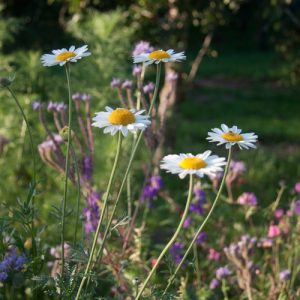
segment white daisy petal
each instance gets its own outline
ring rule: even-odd
[[[157,64],[161,62],[165,62],[164,63],[172,61],[177,62],[179,62],[186,59],[186,57],[183,52],[177,53],[172,49],[170,49],[166,51],[162,50],[157,50],[150,53],[145,54],[134,55],[133,58],[133,63],[144,63],[146,66],[154,63]]]
[[[51,66],[58,65],[62,66],[64,65],[68,62],[76,62],[82,58],[91,55],[91,53],[87,51],[89,46],[85,45],[81,47],[76,49],[75,46],[70,46],[68,51],[66,48],[54,50],[51,52],[54,54],[46,54],[42,55],[41,60],[43,66]]]
[[[238,145],[240,149],[244,149],[255,148],[257,147],[253,144],[257,142],[257,140],[258,136],[254,133],[240,133],[243,131],[240,129],[235,125],[231,127],[231,128],[224,124],[222,124],[221,129],[217,128],[213,128],[211,132],[208,132],[208,135],[207,140],[211,142],[217,142],[217,146],[224,144],[226,149],[229,149],[236,144]]]
[[[222,168],[226,163],[225,158],[221,158],[215,155],[210,155],[212,151],[206,151],[200,154],[194,155],[190,153],[175,155],[168,155],[163,158],[160,165],[160,168],[166,170],[167,173],[177,174],[181,179],[185,178],[187,174],[193,174],[199,177],[202,177],[209,174],[213,175],[217,172],[222,170]]]
[[[113,135],[119,131],[126,137],[129,132],[135,133],[139,130],[145,130],[151,123],[148,115],[143,115],[143,111],[130,110],[123,108],[112,109],[112,108],[106,105],[105,110],[107,111],[97,112],[95,117],[93,119],[94,123],[92,123],[92,126],[100,128],[104,128],[104,133],[110,133]]]

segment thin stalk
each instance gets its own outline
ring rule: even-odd
[[[117,196],[113,209],[105,230],[102,241],[101,245],[97,253],[96,261],[100,260],[99,261],[99,265],[101,262],[102,254],[107,236],[118,204],[121,197],[122,192],[127,182],[127,178],[130,173],[131,167],[141,140],[144,132],[142,131],[141,131],[138,136],[134,145],[124,176]],[[149,110],[147,114],[149,116],[151,115],[151,111],[153,107],[156,100],[158,94],[161,71],[161,67],[159,63],[157,66],[156,80],[155,89]]]
[[[65,67],[68,90],[68,130],[67,149],[66,153],[65,170],[64,191],[63,201],[62,206],[62,218],[61,223],[62,221],[61,240],[61,248],[62,258],[61,275],[63,278],[65,261],[64,254],[64,248],[65,238],[64,234],[65,230],[65,218],[66,206],[68,191],[68,177],[70,165],[70,161],[69,160],[71,143],[72,121],[72,101],[71,96],[70,77],[70,73],[69,64],[67,63],[66,62]]]
[[[156,77],[155,88],[151,103],[150,102],[150,107],[148,113],[148,115],[151,115],[152,110],[156,99],[158,94],[158,88],[160,80],[161,72],[161,63],[159,63],[158,65],[157,63]]]
[[[169,249],[173,244],[176,240],[183,226],[185,220],[188,214],[192,198],[193,190],[193,176],[191,173],[189,183],[189,188],[188,195],[184,212],[182,216],[179,224],[175,232],[170,240],[164,248],[157,259],[155,264],[143,284],[139,291],[139,292],[135,299],[136,300],[140,299],[141,296],[148,283],[155,272],[158,266],[165,255]]]
[[[33,191],[31,197],[32,216],[31,219],[31,233],[32,251],[32,255],[34,259],[37,255],[37,248],[35,238],[35,228],[34,224],[35,214],[35,210],[34,208],[35,204],[34,197],[35,199],[36,177],[37,172],[36,169],[36,157],[34,147],[33,138],[30,126],[28,120],[24,111],[18,99],[12,89],[8,86],[7,85],[7,90],[8,90],[15,101],[16,105],[17,105],[25,123],[28,131],[30,143],[31,152],[32,156],[33,170],[33,179],[32,186],[29,188],[34,190]],[[34,282],[33,287],[33,299],[37,299],[37,294],[36,285]],[[35,264],[34,266],[33,271],[35,275],[36,273]]]
[[[199,259],[197,249],[197,245],[196,242],[193,246],[193,250],[195,259],[195,265],[196,273],[198,288],[200,289],[201,280],[200,273]]]
[[[77,193],[76,212],[76,219],[74,237],[74,245],[76,245],[77,239],[77,230],[79,222],[79,212],[80,206],[81,190],[81,186],[79,170],[78,163],[75,150],[72,143],[71,144],[71,150],[73,158],[77,180]]]
[[[14,99],[16,104],[17,105],[24,120],[25,121],[29,136],[30,141],[30,145],[32,154],[33,168],[33,177],[34,185],[36,182],[36,157],[34,147],[33,138],[29,123],[24,111],[21,105],[12,89],[8,86],[7,85],[7,90],[9,91],[11,95]]]
[[[120,155],[122,142],[122,135],[121,131],[119,131],[118,136],[118,143],[117,150],[114,162],[109,180],[105,195],[104,196],[104,201],[99,220],[93,241],[91,250],[87,265],[82,279],[76,296],[74,300],[78,300],[80,296],[81,291],[87,278],[89,277],[89,273],[91,270],[92,263],[96,247],[97,242],[99,235],[105,212],[107,208],[109,196],[111,190],[112,184],[116,171]],[[102,242],[100,246],[104,245],[104,237]]]
[[[174,280],[178,272],[182,266],[197,239],[197,238],[206,224],[214,210],[217,204],[223,189],[225,181],[228,171],[230,163],[232,151],[230,147],[228,154],[227,162],[223,176],[220,186],[212,206],[206,217],[203,222],[198,229],[193,239],[185,253],[182,259],[176,269],[174,273],[170,278],[168,284],[163,293],[162,297],[165,297],[164,296]]]
[[[227,292],[227,288],[228,290],[225,279],[222,279],[222,287],[221,287],[224,298],[224,300],[229,300]]]

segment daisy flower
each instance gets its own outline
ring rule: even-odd
[[[88,52],[88,47],[89,46],[85,45],[81,47],[76,49],[75,50],[75,46],[71,46],[68,51],[66,48],[65,48],[57,50],[53,50],[52,53],[54,54],[46,54],[42,55],[41,59],[43,66],[51,66],[58,65],[62,66],[68,62],[76,62],[83,57],[85,57],[91,55],[91,54],[92,53]]]
[[[186,154],[172,155],[167,155],[162,159],[160,167],[165,170],[169,173],[175,174],[179,174],[179,177],[182,179],[186,177],[186,175],[191,174],[197,175],[198,177],[202,177],[205,175],[210,176],[214,175],[217,171],[222,171],[222,166],[226,165],[225,158],[221,158],[215,155],[211,155],[211,151],[206,151],[201,154],[194,155],[190,153]]]
[[[258,136],[254,133],[241,133],[242,130],[240,129],[236,126],[234,126],[230,128],[226,125],[222,123],[221,128],[222,129],[216,128],[212,128],[212,132],[208,132],[208,135],[207,139],[211,142],[218,142],[218,146],[219,145],[225,144],[226,149],[228,149],[232,147],[232,146],[236,144],[238,145],[240,149],[244,149],[255,148],[257,147],[253,144],[258,141],[257,140]]]
[[[105,128],[103,133],[111,133],[111,135],[115,135],[120,130],[124,136],[127,136],[129,131],[132,132],[136,132],[139,130],[144,130],[152,122],[149,120],[149,116],[143,115],[144,111],[145,110],[137,111],[134,109],[130,109],[121,108],[113,109],[107,106],[105,107],[106,111],[96,113],[96,117],[93,118],[94,124],[93,122],[92,126],[101,128]]]
[[[186,57],[183,52],[177,53],[175,53],[173,49],[170,49],[166,51],[162,50],[159,50],[153,51],[149,53],[144,53],[136,55],[133,55],[134,64],[135,63],[145,63],[145,65],[149,65],[154,63],[157,64],[161,62],[179,62],[186,59]]]

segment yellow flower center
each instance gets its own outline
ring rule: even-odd
[[[190,169],[197,170],[203,168],[207,166],[206,162],[204,160],[197,157],[186,157],[188,158],[184,158],[181,162],[180,160],[179,166],[184,169]]]
[[[243,137],[239,134],[235,133],[231,131],[228,132],[223,134],[222,133],[222,137],[226,140],[230,142],[238,142],[243,140]]]
[[[116,125],[126,125],[134,123],[136,119],[133,113],[131,112],[127,109],[121,108],[119,108],[115,110],[110,114],[108,119],[111,124]]]
[[[160,50],[156,50],[158,51],[154,51],[149,54],[149,58],[154,60],[158,60],[170,58],[171,57],[166,51]]]
[[[60,61],[64,61],[68,60],[68,59],[76,56],[77,55],[73,52],[67,51],[62,53],[61,53],[56,56],[56,60]]]

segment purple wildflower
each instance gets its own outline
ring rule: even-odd
[[[117,88],[121,87],[121,80],[117,78],[113,78],[110,84],[112,88]]]
[[[132,53],[133,56],[139,55],[145,53],[149,53],[153,51],[154,49],[150,44],[150,43],[145,41],[141,41],[137,43],[136,43],[135,47]]]
[[[230,163],[230,170],[231,172],[236,174],[237,175],[242,175],[246,170],[246,166],[244,162],[242,161],[234,161],[233,159]]]
[[[201,245],[206,239],[206,234],[205,232],[201,232],[198,236],[196,240],[196,244],[199,245]]]
[[[26,260],[24,255],[18,255],[16,250],[15,248],[11,248],[6,254],[2,262],[0,262],[0,281],[4,281],[8,277],[8,273],[13,272],[20,271],[23,267],[25,263]]]
[[[87,199],[87,206],[88,207],[84,208],[83,212],[85,219],[85,232],[88,234],[95,231],[97,227],[99,218],[99,209],[98,202],[100,198],[100,194],[94,191],[92,191],[89,195]]]
[[[152,177],[151,175],[150,182],[152,187],[158,190],[160,190],[163,186],[163,181],[161,177],[161,176],[156,175],[158,176],[153,175]]]
[[[75,101],[81,100],[81,94],[77,92],[78,93],[74,93],[72,96],[72,100]]]
[[[151,176],[149,182],[144,188],[142,193],[141,200],[143,202],[147,199],[151,200],[152,199],[156,197],[157,197],[158,191],[162,188],[163,184],[162,178],[159,176]]]
[[[300,182],[297,182],[295,185],[294,190],[298,193],[300,193]]]
[[[282,281],[286,281],[290,278],[291,274],[291,272],[287,269],[282,271],[281,271],[279,275],[280,280]]]
[[[93,170],[92,159],[90,156],[84,156],[83,159],[83,177],[85,181],[87,181],[91,179],[92,177]]]
[[[60,103],[57,103],[56,109],[58,112],[65,111],[66,110],[68,106],[64,103],[62,102],[58,102]]]
[[[184,222],[183,224],[183,228],[188,228],[190,226],[191,222],[191,218],[189,217],[187,217]]]
[[[183,256],[182,253],[182,251],[184,247],[183,243],[179,242],[176,242],[171,246],[170,251],[170,255],[175,264],[179,264]]]
[[[177,81],[178,79],[178,73],[171,71],[173,72],[169,72],[166,77],[167,80],[170,81]]]
[[[148,82],[147,84],[143,86],[143,92],[146,94],[151,93],[153,92],[155,88],[155,84],[152,82]]]
[[[238,203],[242,205],[252,206],[256,206],[257,204],[257,199],[254,193],[246,192],[239,196],[239,198],[237,200]]]
[[[157,195],[157,189],[156,189],[151,186],[148,185],[144,187],[143,192],[141,197],[141,201],[143,202],[147,199],[152,199],[156,197]]]
[[[56,111],[57,109],[57,107],[58,103],[51,101],[48,103],[47,110],[50,111]]]
[[[231,273],[228,267],[226,266],[222,267],[221,267],[216,270],[216,275],[217,279],[222,280],[223,278],[228,277]]]
[[[133,71],[132,72],[133,76],[137,76],[141,74],[142,72],[142,67],[140,65],[136,65],[136,63],[133,67]]]
[[[276,209],[274,213],[274,217],[277,219],[281,219],[282,218],[284,214],[284,210],[281,208],[277,208],[279,209]]]
[[[295,201],[292,205],[291,210],[294,214],[295,214],[299,216],[300,216],[300,200]]]
[[[81,100],[85,102],[86,102],[91,100],[91,95],[90,95],[86,93],[85,93],[81,95]]]
[[[193,191],[196,199],[196,202],[191,204],[190,207],[190,212],[193,212],[197,214],[202,215],[204,212],[203,205],[205,201],[205,196],[206,196],[205,192],[201,189],[201,187],[199,183],[197,183],[194,187]]]
[[[209,285],[209,288],[213,290],[214,289],[216,289],[219,285],[220,283],[218,279],[214,278],[214,280],[213,278]]]
[[[34,101],[32,104],[32,109],[35,111],[40,110],[38,109],[42,108],[42,103],[39,101]]]
[[[0,272],[0,282],[4,282],[8,277],[8,274],[5,272]]]
[[[132,81],[128,80],[125,80],[122,84],[122,88],[125,89],[131,89],[132,87]]]

